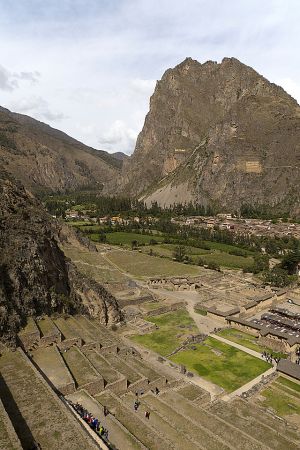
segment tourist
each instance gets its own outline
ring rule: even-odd
[[[150,412],[146,410],[145,413],[145,418],[149,420],[150,418]]]

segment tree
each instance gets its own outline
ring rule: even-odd
[[[294,249],[285,255],[281,263],[281,268],[287,271],[289,275],[295,274],[297,268],[300,261],[300,252],[299,245],[298,242]]]
[[[254,261],[252,269],[252,272],[256,274],[260,272],[267,271],[269,270],[269,259],[267,255],[264,255],[258,254],[254,256]]]
[[[186,255],[186,250],[185,246],[181,245],[179,245],[175,247],[173,253],[173,258],[177,261],[181,262],[185,259]]]
[[[288,272],[285,270],[279,267],[274,267],[273,269],[269,271],[264,274],[264,281],[278,287],[283,287],[289,285],[291,281],[291,277],[289,277]]]

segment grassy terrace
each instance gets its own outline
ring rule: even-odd
[[[49,335],[57,333],[58,331],[57,327],[54,324],[52,320],[48,317],[45,317],[43,318],[37,322],[37,324],[42,333],[43,336],[49,336]]]
[[[85,354],[90,361],[97,370],[105,380],[108,384],[112,383],[116,381],[121,378],[121,374],[116,371],[101,355],[94,350],[89,350],[91,351],[86,351]]]
[[[59,318],[54,321],[54,322],[65,338],[66,339],[78,338],[79,337],[78,333],[74,330],[71,318]]]
[[[134,251],[117,250],[108,254],[107,256],[111,262],[117,265],[121,270],[125,271],[134,276],[139,277],[166,276],[198,275],[201,273],[201,269],[195,266],[191,266],[165,259],[150,256]]]
[[[99,374],[96,371],[89,363],[87,359],[80,353],[76,346],[70,347],[70,349],[63,353],[63,357],[65,360],[72,374],[78,385],[78,386],[82,386],[88,383],[93,382],[100,378]]]
[[[72,259],[72,260],[79,270],[81,272],[85,275],[103,283],[116,282],[122,282],[128,279],[121,273],[102,256],[101,256],[100,252],[91,252],[67,246],[66,245],[63,249],[66,255],[67,256]]]
[[[240,387],[270,368],[270,364],[228,345],[209,337],[204,343],[195,345],[196,350],[190,349],[181,351],[169,358],[176,363],[185,365],[187,369],[220,386],[227,392],[231,392]]]
[[[46,348],[39,348],[33,351],[33,358],[34,360],[42,370],[44,373],[56,387],[60,387],[72,382],[73,380],[58,350],[55,347],[51,346]]]
[[[37,332],[39,331],[37,326],[36,325],[35,321],[31,318],[29,318],[25,327],[21,330],[20,329],[19,335],[21,336],[23,335],[32,333]]]
[[[251,349],[260,353],[264,351],[271,353],[275,356],[282,358],[286,358],[286,354],[279,352],[275,352],[269,348],[259,345],[257,341],[257,338],[250,334],[231,328],[222,330],[217,334],[227,339]]]
[[[300,415],[300,399],[294,395],[289,393],[285,393],[285,391],[278,389],[276,385],[272,384],[271,386],[260,393],[264,398],[262,405],[266,407],[270,407],[275,410],[277,414],[284,417],[295,414]]]
[[[198,330],[194,322],[185,309],[179,309],[179,310],[172,312],[150,317],[147,320],[157,325],[159,329],[151,333],[143,335],[136,335],[131,338],[133,341],[146,347],[164,356],[169,354],[179,346],[186,339],[187,335],[195,334]]]

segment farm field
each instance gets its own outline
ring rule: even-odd
[[[139,277],[169,276],[184,276],[193,275],[195,276],[200,274],[202,270],[200,267],[188,265],[163,258],[158,258],[153,256],[149,256],[135,251],[116,250],[107,254],[107,258],[113,263],[117,265],[121,270],[125,271],[134,276]]]
[[[251,349],[260,353],[264,351],[271,353],[276,357],[285,358],[286,354],[279,352],[275,352],[269,348],[258,344],[257,339],[253,335],[231,328],[227,329],[223,329],[217,334],[227,339]]]
[[[91,278],[103,283],[117,283],[127,281],[127,278],[118,270],[113,266],[98,252],[91,252],[74,247],[65,246],[63,249],[66,256],[70,258],[77,267],[79,271]]]
[[[121,244],[124,245],[131,247],[131,245],[132,241],[136,240],[137,241],[139,245],[144,244],[149,244],[151,243],[149,242],[154,240],[158,242],[162,242],[165,238],[163,236],[155,235],[156,236],[148,235],[144,235],[139,233],[123,232],[115,232],[111,233],[106,233],[107,242],[110,244],[119,245]]]
[[[252,252],[247,252],[248,256],[241,256],[227,253],[233,249],[237,250],[237,248],[229,245],[212,242],[208,242],[208,244],[211,248],[211,250],[195,247],[186,246],[186,254],[190,257],[193,262],[197,264],[200,257],[204,264],[214,263],[227,268],[238,269],[242,269],[251,266],[253,262]],[[148,254],[151,252],[155,255],[162,256],[173,259],[173,253],[176,246],[175,244],[159,244],[150,246],[142,247],[142,252]]]
[[[270,364],[228,345],[209,337],[201,344],[194,345],[195,350],[191,348],[187,350],[180,351],[170,358],[174,362],[185,365],[187,369],[198,374],[205,379],[218,385],[228,392],[232,392],[270,368]]]
[[[130,337],[133,341],[150,349],[164,356],[168,355],[178,347],[186,338],[189,335],[197,333],[197,327],[185,309],[180,309],[176,311],[146,318],[148,321],[156,324],[159,328],[159,329],[151,333],[143,335],[137,335]]]

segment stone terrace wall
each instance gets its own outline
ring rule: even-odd
[[[148,312],[143,316],[148,317],[149,317],[162,314],[180,309],[185,308],[185,302],[180,302],[170,305],[163,306],[156,309]]]
[[[105,389],[109,389],[110,390],[116,394],[122,393],[126,391],[128,382],[126,378],[124,376],[123,378],[112,383],[106,385]]]

